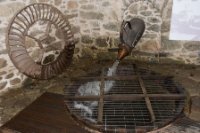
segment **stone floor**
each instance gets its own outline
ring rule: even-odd
[[[0,125],[1,125],[8,121],[20,111],[32,102],[43,93],[47,91],[56,93],[63,94],[63,89],[66,84],[70,83],[70,78],[75,77],[83,76],[94,72],[99,70],[103,67],[112,65],[113,61],[92,60],[88,59],[83,59],[75,62],[61,75],[53,79],[49,80],[38,81],[38,80],[27,79],[22,87],[17,89],[12,89],[6,93],[0,96]],[[182,84],[183,87],[187,90],[189,98],[186,100],[188,104],[186,105],[185,110],[185,114],[194,120],[200,122],[200,66],[188,65],[168,63],[151,63],[137,62],[125,60],[120,63],[124,64],[135,63],[140,66],[144,66],[156,72],[161,73],[165,75],[171,75],[175,77],[175,80]]]

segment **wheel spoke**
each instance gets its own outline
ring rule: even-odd
[[[8,30],[7,38],[8,52],[11,56],[10,57],[16,67],[23,73],[28,76],[32,78],[43,79],[48,79],[53,77],[53,75],[61,73],[70,63],[72,58],[73,52],[70,52],[75,48],[71,49],[72,45],[68,45],[68,41],[73,40],[73,36],[70,38],[71,29],[68,20],[63,18],[64,15],[56,8],[50,5],[42,3],[36,3],[27,6],[19,11],[16,16],[12,19],[9,25]],[[26,56],[25,60],[31,60],[35,62],[27,64],[21,56]],[[60,30],[59,35],[56,34],[56,30]],[[60,43],[58,42],[58,39],[60,39],[64,42]],[[58,37],[61,33],[61,38]],[[49,63],[44,63],[49,60]],[[56,74],[50,74],[54,72]],[[29,65],[25,67],[24,65]],[[45,71],[42,69],[45,68]],[[51,62],[56,61],[53,63]]]

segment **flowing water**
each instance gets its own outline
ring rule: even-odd
[[[78,95],[82,96],[95,95],[99,95],[100,93],[100,85],[101,85],[100,81],[91,81],[93,82],[88,82],[82,85],[78,88]],[[75,108],[80,109],[84,112],[84,116],[89,120],[93,122],[97,122],[95,120],[91,118],[93,113],[93,109],[98,106],[98,102],[96,101],[85,101],[83,102],[74,102],[74,106]],[[116,72],[119,62],[117,59],[112,66],[113,67],[110,67],[107,73],[107,76],[112,76],[116,74]],[[115,82],[116,81],[110,80],[109,81],[105,81],[104,93],[108,93],[111,89]]]

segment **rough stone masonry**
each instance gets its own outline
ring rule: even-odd
[[[52,4],[62,11],[63,13],[69,20],[72,25],[72,29],[75,34],[75,38],[79,40],[75,50],[75,58],[89,57],[94,59],[100,57],[110,58],[107,53],[107,49],[117,47],[119,40],[120,23],[124,20],[128,20],[133,17],[138,17],[144,19],[146,26],[146,32],[134,51],[133,58],[142,59],[148,61],[155,60],[155,55],[160,54],[164,56],[160,58],[177,60],[177,62],[193,64],[200,64],[200,51],[199,53],[200,45],[196,42],[172,41],[168,39],[170,28],[170,23],[173,0],[0,0],[0,44],[0,93],[8,90],[11,88],[20,86],[26,77],[22,74],[14,67],[9,58],[7,53],[5,41],[6,29],[10,20],[18,10],[32,3],[36,3],[40,2]],[[29,47],[32,47],[31,42],[29,42]]]

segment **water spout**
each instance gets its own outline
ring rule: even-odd
[[[144,32],[145,28],[145,24],[143,20],[138,18],[134,18],[129,21],[123,21],[122,26],[121,24],[120,39],[121,44],[119,46],[118,54],[117,59],[120,60],[121,60],[130,54],[133,48],[135,48],[136,45],[141,38]]]

